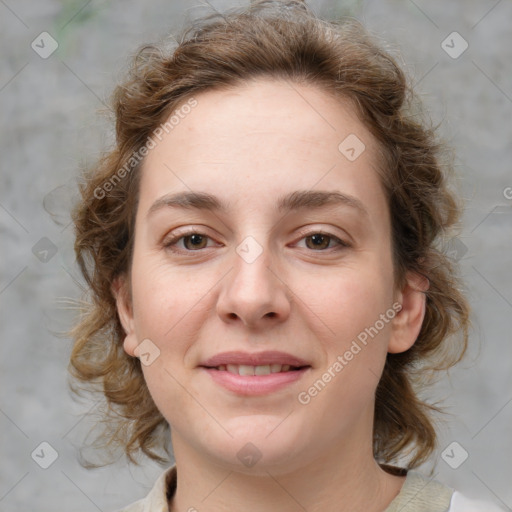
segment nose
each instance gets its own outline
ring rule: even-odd
[[[239,251],[234,251],[233,260],[233,267],[222,281],[223,285],[217,303],[217,314],[227,323],[237,323],[242,322],[244,326],[258,330],[286,320],[289,316],[291,291],[277,269],[272,267],[272,260],[269,248],[259,247],[260,254],[254,259],[255,246],[250,246],[250,251],[244,253],[242,244],[240,244]]]

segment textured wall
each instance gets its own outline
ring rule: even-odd
[[[0,322],[2,337],[0,419],[0,510],[77,511],[112,510],[145,495],[162,469],[149,461],[141,468],[128,467],[124,460],[101,470],[87,471],[77,462],[77,448],[82,445],[93,420],[94,402],[75,402],[66,388],[66,369],[71,341],[56,335],[70,326],[73,313],[65,299],[80,297],[79,278],[74,262],[68,209],[74,193],[73,182],[81,167],[92,162],[112,132],[99,114],[129,55],[139,44],[157,39],[180,26],[187,19],[208,12],[197,2],[170,0],[135,1],[63,0],[0,0],[0,107],[2,111],[0,213]],[[442,122],[442,132],[457,150],[458,189],[466,202],[463,234],[453,242],[454,256],[460,259],[474,313],[471,355],[435,388],[433,395],[444,399],[451,415],[441,426],[441,447],[436,459],[436,478],[471,495],[478,495],[512,508],[512,371],[512,271],[512,1],[462,0],[451,1],[391,0],[352,2],[310,1],[315,11],[328,16],[349,12],[359,18],[397,52],[416,81],[433,119]],[[236,3],[211,0],[210,6],[221,10]]]

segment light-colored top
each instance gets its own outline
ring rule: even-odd
[[[398,495],[383,512],[505,512],[505,510],[490,502],[470,499],[457,491],[423,475],[417,471],[409,470],[404,483]],[[115,512],[169,512],[168,506],[169,500],[175,495],[177,478],[176,465],[173,465],[162,473],[147,496]]]

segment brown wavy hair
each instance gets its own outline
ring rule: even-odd
[[[105,428],[95,441],[95,447],[122,449],[132,463],[139,464],[133,456],[140,451],[161,464],[168,462],[161,449],[169,456],[169,426],[149,395],[139,359],[128,356],[123,349],[124,334],[111,288],[116,277],[130,273],[140,170],[144,160],[134,159],[155,131],[179,106],[204,91],[239,85],[259,77],[274,78],[297,84],[313,85],[354,106],[362,122],[378,141],[381,153],[379,173],[386,192],[392,224],[393,267],[396,287],[404,287],[406,271],[412,270],[428,278],[425,318],[415,344],[406,352],[388,355],[376,393],[374,424],[374,457],[385,468],[399,458],[408,457],[407,467],[413,468],[426,461],[436,447],[433,412],[442,410],[417,395],[434,375],[460,361],[468,345],[469,307],[460,287],[455,260],[448,255],[444,245],[450,232],[459,225],[461,205],[449,188],[448,175],[453,172],[449,151],[426,116],[407,76],[392,55],[356,19],[347,16],[331,21],[321,20],[302,2],[293,0],[273,1],[265,0],[220,14],[216,12],[193,22],[180,33],[179,42],[147,45],[138,50],[124,83],[115,88],[112,101],[116,126],[116,144],[87,172],[81,186],[81,200],[73,210],[77,262],[89,288],[89,299],[71,333],[74,341],[69,365],[71,390],[81,395],[79,387],[104,394],[101,422]]]

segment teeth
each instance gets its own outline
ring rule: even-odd
[[[237,365],[228,364],[227,366],[227,370],[229,373],[238,374],[239,374],[238,367]]]
[[[246,365],[239,365],[238,367],[238,371],[240,375],[254,375],[254,373],[255,367]]]
[[[290,365],[273,364],[269,365],[259,365],[255,366],[247,365],[240,365],[229,364],[225,365],[219,365],[216,369],[220,371],[227,371],[231,373],[244,376],[263,375],[267,375],[272,373],[285,372],[290,371],[291,367]]]
[[[267,375],[271,373],[271,370],[270,365],[263,365],[259,366],[255,366],[254,369],[254,375]]]

